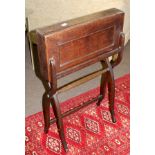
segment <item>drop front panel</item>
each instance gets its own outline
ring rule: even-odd
[[[103,11],[82,17],[67,21],[50,26],[42,28],[37,30],[38,46],[38,51],[40,63],[41,74],[46,80],[50,80],[49,65],[49,60],[54,59],[56,66],[56,71],[58,75],[67,75],[68,73],[72,73],[72,70],[78,70],[84,67],[85,65],[82,66],[81,64],[90,63],[91,61],[96,62],[107,53],[113,50],[118,48],[118,44],[120,32],[122,32],[123,27],[124,13],[117,9],[108,9],[110,10]]]

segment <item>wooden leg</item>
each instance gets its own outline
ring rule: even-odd
[[[64,148],[67,153],[68,149],[67,144],[66,142],[64,132],[63,124],[62,117],[61,113],[60,106],[57,96],[56,92],[53,96],[53,103],[52,107],[53,105],[53,109],[55,116],[55,118],[58,120],[56,121],[59,134],[61,140]]]
[[[102,73],[101,78],[100,91],[100,96],[101,96],[98,101],[97,104],[98,107],[100,105],[102,100],[104,99],[105,95],[106,88],[107,78],[108,75],[106,71],[105,73]],[[101,62],[103,69],[107,68],[107,66],[105,62],[106,61],[101,61]]]
[[[47,98],[47,93],[44,93],[42,99],[42,106],[43,110],[44,120],[45,125],[44,130],[45,133],[48,133],[48,131],[50,124],[50,101],[48,97]]]
[[[112,118],[112,122],[115,123],[116,122],[114,110],[114,105],[115,91],[115,86],[114,75],[112,67],[108,59],[106,59],[106,62],[110,70],[109,69],[108,76],[108,93],[109,101],[110,111]]]

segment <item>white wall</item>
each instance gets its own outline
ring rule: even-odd
[[[125,12],[125,17],[124,30],[126,37],[126,42],[127,42],[129,38],[130,28],[130,0],[26,0],[26,17],[28,17],[29,21],[29,30],[33,30],[37,28],[49,25],[63,21],[74,18],[93,13],[98,11],[105,10],[111,8],[117,8]]]

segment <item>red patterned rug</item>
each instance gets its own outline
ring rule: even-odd
[[[66,140],[68,144],[69,152],[65,153],[58,135],[56,124],[52,124],[47,135],[43,133],[43,127],[44,125],[42,112],[32,115],[26,118],[26,150],[25,148],[26,155],[65,155],[63,154],[72,155],[129,155],[130,147],[130,139],[129,135],[130,129],[130,81],[129,74],[116,80],[116,88],[115,107],[116,123],[112,123],[110,113],[108,107],[108,102],[107,95],[98,108],[95,103],[94,103],[71,115],[64,118],[63,121],[64,123]],[[71,108],[80,104],[92,98],[97,96],[99,93],[99,88],[96,88],[62,103],[61,108],[62,112],[64,112]],[[53,112],[51,107],[51,119],[53,116]]]

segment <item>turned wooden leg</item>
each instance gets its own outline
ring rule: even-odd
[[[62,142],[64,148],[67,153],[68,149],[67,144],[66,142],[64,132],[63,123],[61,113],[60,106],[57,96],[56,92],[53,96],[53,103],[52,101],[53,105],[52,103],[54,114],[55,114],[55,118],[58,120],[56,122],[60,138]]]
[[[42,104],[44,119],[44,124],[45,122],[44,131],[46,133],[48,133],[48,131],[50,124],[50,101],[48,97],[47,98],[47,93],[44,93],[42,99]]]
[[[114,105],[115,91],[115,86],[114,75],[112,67],[108,59],[106,59],[106,62],[109,68],[108,77],[108,93],[109,101],[110,111],[112,118],[112,122],[115,123],[116,122],[114,110]]]

